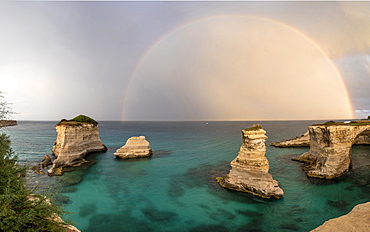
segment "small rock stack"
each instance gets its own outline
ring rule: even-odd
[[[152,155],[152,150],[150,146],[150,143],[146,140],[145,136],[141,136],[137,137],[132,137],[127,140],[125,145],[118,149],[114,154],[117,158],[126,159],[135,158],[148,157]]]

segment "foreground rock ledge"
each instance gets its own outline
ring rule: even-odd
[[[311,231],[312,232],[351,232],[349,231],[358,232],[366,232],[370,231],[370,202],[366,203],[360,204],[354,207],[351,212],[346,215],[326,221],[323,225]]]
[[[84,158],[87,153],[106,151],[107,149],[100,139],[99,135],[98,126],[92,123],[76,122],[63,120],[55,126],[57,133],[57,138],[55,144],[52,149],[53,154],[58,157],[54,160],[52,168],[48,170],[48,175],[61,175],[63,171],[63,167],[70,166],[78,166],[82,164],[87,162]]]
[[[293,159],[299,161],[306,163],[302,166],[308,176],[328,179],[332,179],[340,176],[348,171],[350,166],[350,159],[352,147],[355,144],[370,144],[368,143],[370,136],[370,122],[366,121],[367,122],[356,122],[346,125],[341,124],[317,125],[313,125],[308,128],[310,137],[310,150],[300,156]]]
[[[127,140],[125,145],[119,149],[113,154],[118,158],[124,159],[137,158],[148,157],[152,155],[152,150],[150,146],[150,143],[146,140],[145,136],[141,136],[137,137],[132,137]]]
[[[242,131],[243,142],[237,157],[231,162],[231,169],[229,174],[225,176],[216,178],[217,182],[223,187],[234,190],[250,193],[257,196],[265,198],[274,198],[279,199],[283,196],[284,192],[279,186],[278,182],[272,178],[272,176],[268,173],[269,169],[269,164],[267,159],[265,156],[266,151],[265,140],[268,136],[264,136],[266,132],[259,125]]]

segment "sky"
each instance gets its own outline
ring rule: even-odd
[[[282,120],[345,119],[367,118],[370,112],[370,2],[325,2],[235,1],[144,2],[140,1],[112,2],[95,2],[1,1],[0,6],[0,89],[17,113],[14,118],[18,120],[58,120],[84,114],[98,120],[143,120],[147,121],[180,120]]]

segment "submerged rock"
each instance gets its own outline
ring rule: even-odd
[[[353,208],[351,212],[343,216],[326,221],[324,224],[313,230],[310,232],[349,232],[347,231],[365,232],[370,231],[370,202],[358,205]]]
[[[152,150],[150,146],[150,143],[146,140],[145,136],[141,136],[137,137],[132,137],[127,140],[125,145],[118,149],[114,154],[117,158],[125,159],[134,158],[148,157],[152,155]]]
[[[97,123],[90,122],[82,122],[71,120],[62,120],[55,126],[57,133],[57,138],[55,144],[52,149],[53,154],[57,157],[54,161],[52,168],[48,170],[48,175],[61,175],[63,172],[63,167],[70,166],[79,166],[82,164],[87,162],[84,158],[87,153],[95,152],[106,151],[107,149],[100,139],[99,134]],[[77,118],[81,116],[75,117]]]
[[[260,126],[256,126],[251,128],[243,130],[242,131],[243,142],[237,157],[231,162],[231,169],[229,174],[225,176],[216,178],[217,182],[223,187],[239,191],[246,192],[265,198],[275,198],[279,199],[283,196],[284,192],[279,186],[278,182],[272,178],[272,176],[268,173],[269,169],[269,164],[267,159],[265,156],[266,151],[265,140],[268,136],[265,136],[266,131]]]
[[[347,125],[331,123],[331,124],[314,125],[309,127],[310,143],[310,150],[300,156],[293,159],[298,161],[305,162],[305,163],[302,167],[306,172],[308,176],[329,179],[335,178],[340,176],[348,171],[350,167],[350,160],[352,145],[360,143],[364,144],[370,138],[370,124],[361,125],[360,123],[352,123]]]

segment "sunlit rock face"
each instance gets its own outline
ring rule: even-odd
[[[87,162],[84,158],[87,153],[103,151],[106,151],[107,149],[100,139],[98,128],[98,126],[93,124],[87,123],[73,123],[60,123],[55,126],[57,133],[57,138],[55,144],[52,149],[53,154],[57,157],[54,161],[52,168],[48,170],[49,175],[62,175],[62,168],[68,166],[78,166],[82,164]]]
[[[242,130],[243,142],[237,157],[231,162],[231,169],[229,174],[223,177],[216,178],[217,182],[223,187],[238,191],[247,192],[265,198],[281,198],[284,194],[283,190],[279,187],[278,182],[272,178],[272,176],[268,173],[269,169],[269,163],[265,155],[266,151],[265,140],[268,137],[264,135],[267,132],[262,129],[258,129],[256,130]]]
[[[148,157],[152,155],[152,150],[150,146],[150,143],[146,140],[145,136],[140,136],[138,137],[132,137],[127,140],[125,145],[123,146],[114,153],[114,155],[118,158],[124,159],[135,158]]]
[[[352,210],[352,211],[345,215],[340,217],[329,220],[319,227],[310,232],[346,232],[350,231],[363,232],[370,231],[370,202],[366,203],[357,205]]]
[[[338,177],[345,173],[349,170],[352,145],[357,144],[368,144],[370,131],[370,125],[362,125],[358,126],[350,125],[314,125],[309,127],[310,141],[310,149],[311,150],[294,159],[299,161],[304,162],[303,168],[306,172],[308,176],[322,178],[330,179]]]

